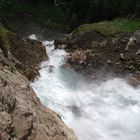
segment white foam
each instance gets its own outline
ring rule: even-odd
[[[68,69],[63,69],[60,67],[65,61],[67,54],[64,50],[54,50],[53,42],[46,41],[42,43],[46,46],[47,51],[49,54],[49,61],[42,63],[42,68],[40,71],[40,77],[35,82],[31,83],[32,86],[36,92],[38,97],[41,99],[42,103],[49,107],[53,109],[60,114],[65,122],[70,127],[74,129],[76,133],[80,140],[140,140],[140,134],[139,132],[140,128],[140,88],[136,89],[127,84],[123,79],[115,78],[100,83],[89,82],[85,81],[82,77],[73,71]]]
[[[33,40],[37,40],[37,36],[34,34],[33,34],[28,37],[29,38]]]

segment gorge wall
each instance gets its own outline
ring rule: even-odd
[[[35,73],[38,69],[38,64],[43,60],[47,58],[45,50],[40,42],[29,40],[31,39],[22,38],[17,35],[10,34],[11,37],[8,37],[10,32],[5,29],[1,26],[0,39],[0,43],[1,41],[0,48],[0,140],[77,140],[76,136],[75,136],[73,131],[66,126],[61,119],[59,115],[54,112],[40,103],[39,99],[36,97],[35,93],[31,87],[27,78],[32,78],[37,74]],[[27,73],[28,69],[31,75],[35,75],[30,77]],[[11,43],[11,38],[13,38]]]

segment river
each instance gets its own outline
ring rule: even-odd
[[[123,79],[115,77],[110,78],[103,82],[101,78],[99,81],[89,81],[73,70],[66,68],[60,66],[66,62],[67,53],[63,50],[54,50],[54,46],[53,41],[44,41],[43,44],[46,48],[47,53],[49,57],[49,60],[41,64],[40,75],[35,81],[31,83],[33,88],[43,104],[52,109],[59,114],[67,125],[74,130],[79,139],[80,140],[140,140],[140,88],[135,88],[131,86]],[[29,37],[36,40],[35,34]]]

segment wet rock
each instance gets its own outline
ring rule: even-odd
[[[70,65],[67,63],[60,66],[63,68],[66,69],[72,69]]]
[[[129,41],[126,46],[125,50],[127,51],[131,48],[129,47],[132,47],[136,40],[134,37],[131,37],[129,40]]]
[[[123,60],[125,60],[124,54],[122,52],[120,55],[120,59]]]
[[[140,48],[136,53],[136,55],[140,55]]]
[[[107,60],[107,63],[110,64],[111,64],[111,60]]]
[[[66,39],[64,38],[61,40],[56,40],[54,41],[55,49],[64,49],[68,46],[64,43],[66,43]]]
[[[49,71],[51,74],[54,70],[54,66],[50,65],[49,67]]]
[[[101,69],[103,69],[106,71],[112,71],[115,73],[121,75],[119,74],[135,73],[140,70],[140,61],[139,63],[140,57],[139,52],[140,40],[139,31],[137,31],[133,33],[119,33],[112,36],[103,36],[97,33],[93,32],[84,33],[80,34],[77,36],[73,36],[62,42],[67,46],[65,49],[69,54],[68,60],[67,63],[68,64],[77,71],[84,74],[89,75],[91,75]]]
[[[128,78],[128,83],[133,86],[136,87],[140,86],[140,74],[133,74],[132,76],[131,74]]]

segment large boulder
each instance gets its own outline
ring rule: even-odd
[[[0,26],[0,47],[4,53],[4,55],[9,61],[10,62],[22,73],[30,80],[32,80],[38,74],[39,65],[42,61],[47,59],[48,58],[46,52],[45,48],[42,44],[41,42],[33,40],[29,40],[31,39],[21,37],[21,36],[11,32],[4,28],[5,27]]]
[[[76,136],[75,136],[73,131],[66,126],[61,119],[60,116],[48,108],[47,108],[41,104],[39,100],[36,96],[27,79],[23,75],[19,73],[16,68],[14,70],[12,63],[6,58],[5,57],[2,50],[0,48],[0,140],[77,140]]]

